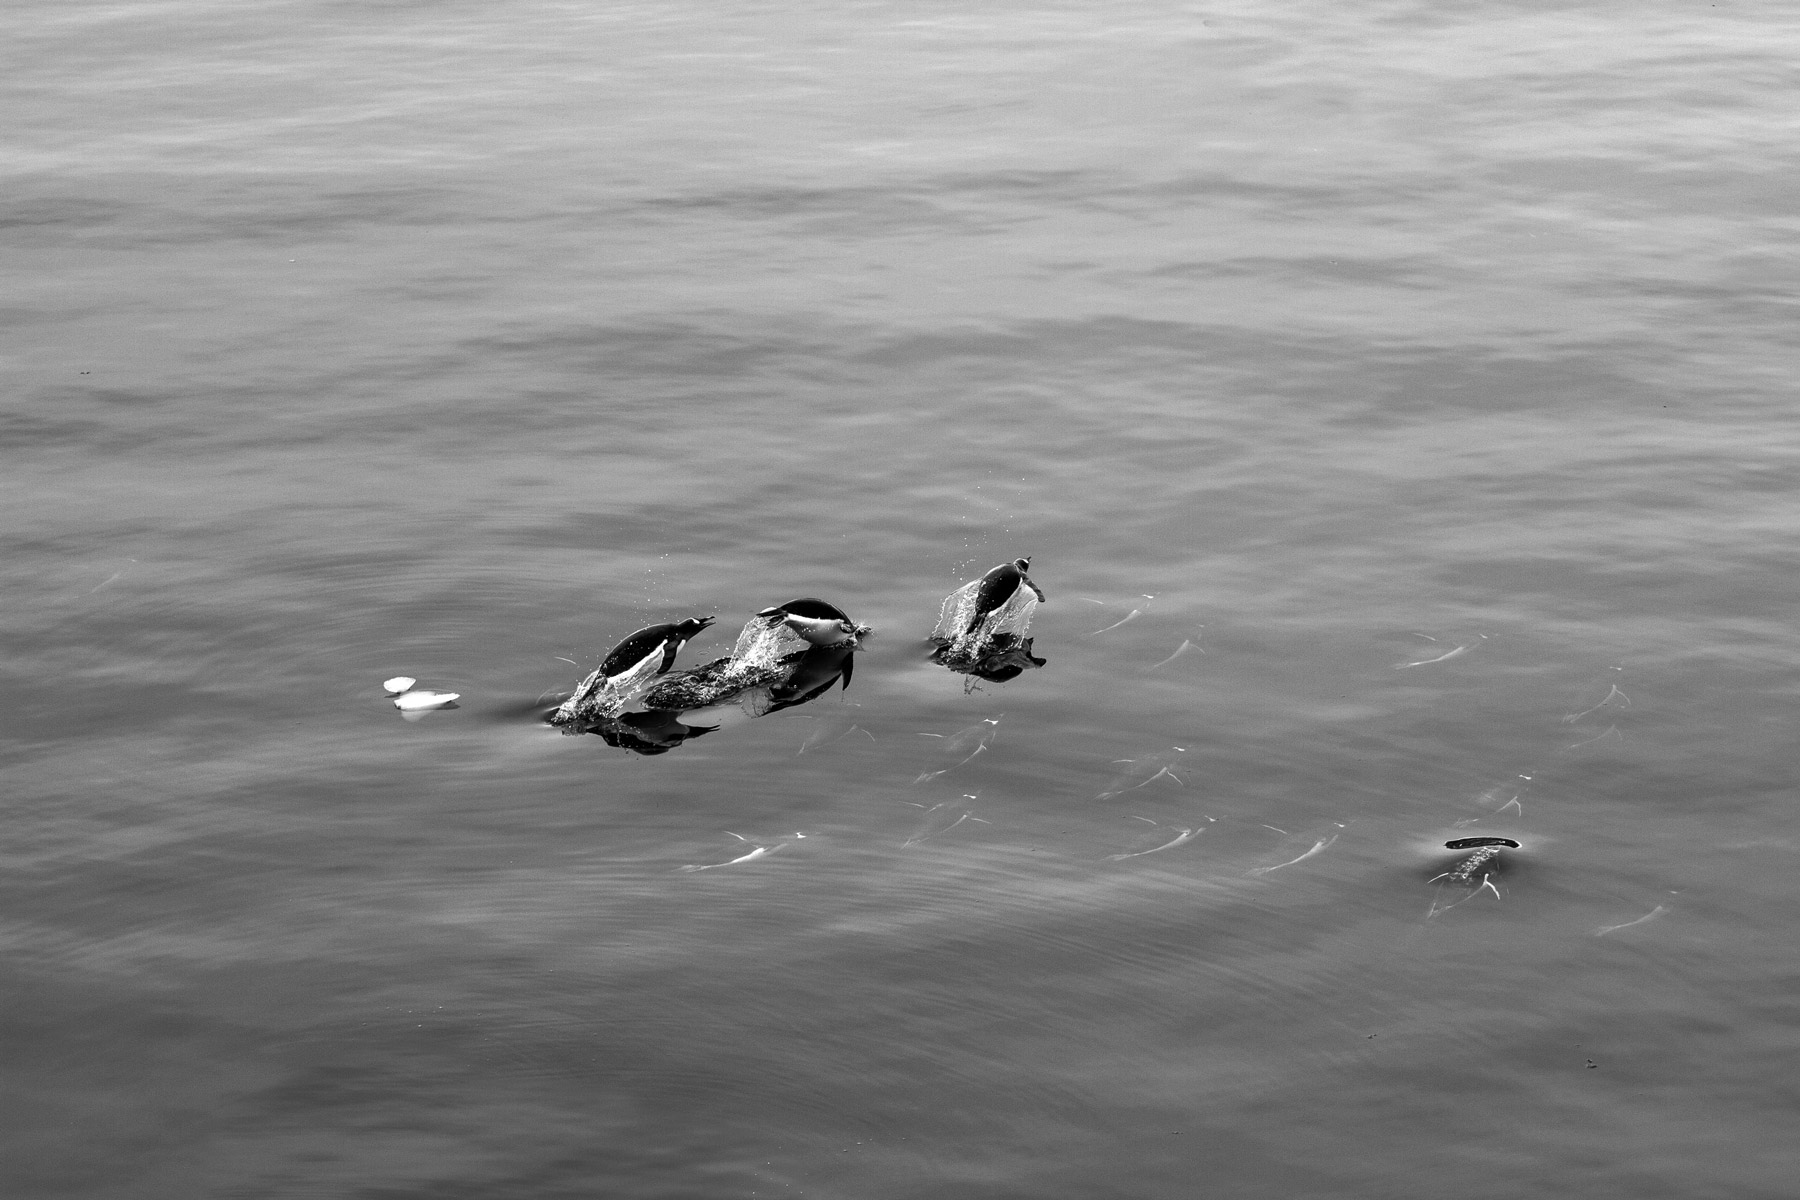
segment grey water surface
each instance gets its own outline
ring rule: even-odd
[[[1783,1197],[1795,1188],[1799,651],[1794,576],[1800,519],[1797,12],[1778,3],[872,3],[15,1],[0,12],[0,329],[0,764],[4,1195],[35,1198],[1090,1197]],[[621,636],[646,623],[718,615],[680,664],[722,656],[751,612],[810,594],[875,627],[847,689],[643,757],[538,722]],[[1021,554],[1048,597],[1030,629],[1046,667],[968,691],[923,645],[946,593]],[[1513,838],[1484,888],[1447,888],[1445,840]],[[400,673],[462,700],[408,723],[379,686]]]

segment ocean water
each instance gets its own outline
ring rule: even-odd
[[[1800,501],[1796,13],[1777,3],[909,4],[12,2],[1,15],[0,450],[3,1045],[5,1195],[30,1198],[1093,1197],[1780,1197],[1794,1194],[1800,646],[1792,584]],[[717,615],[677,666],[723,656],[750,613],[809,594],[874,627],[847,688],[641,756],[540,721],[621,636],[647,623]],[[951,590],[1020,554],[1047,595],[1030,628],[1045,667],[971,689],[923,644]],[[1448,839],[1517,840],[1475,889],[1445,879]],[[409,723],[380,688],[398,673],[462,699]]]

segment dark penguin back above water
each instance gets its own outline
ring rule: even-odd
[[[802,597],[762,611],[766,613],[781,612],[814,619],[824,619],[849,620],[847,614],[835,605],[815,597]]]
[[[1026,557],[996,566],[982,577],[976,595],[974,609],[968,627],[971,631],[989,614],[1009,602],[1021,587],[1029,588],[1041,603],[1045,600],[1043,593],[1031,581],[1026,573],[1030,567],[1030,559]]]
[[[686,642],[713,623],[714,617],[704,617],[646,627],[626,637],[607,655],[600,668],[602,677],[611,678],[639,668],[648,660],[660,654],[661,660],[655,674],[666,673],[672,665],[676,655]]]

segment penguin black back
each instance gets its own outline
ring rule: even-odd
[[[768,616],[779,613],[818,619],[850,620],[845,612],[836,606],[816,597],[802,597],[762,611],[758,616]]]
[[[1022,586],[1030,588],[1040,601],[1044,600],[1043,594],[1029,579],[1026,574],[1030,567],[1030,559],[1026,557],[996,566],[982,577],[976,593],[974,611],[968,628],[972,629],[987,615],[1008,603]]]

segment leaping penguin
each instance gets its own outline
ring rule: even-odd
[[[584,711],[591,700],[619,678],[627,681],[621,686],[627,691],[635,689],[647,679],[668,672],[678,652],[687,641],[713,623],[716,618],[704,617],[646,627],[626,637],[609,652],[600,666],[587,676],[551,718],[551,724],[567,724],[586,718]]]
[[[787,606],[777,606],[757,612],[758,617],[782,623],[803,639],[814,646],[827,647],[846,645],[854,642],[862,631],[852,622],[841,617],[813,616],[791,611]]]
[[[678,623],[664,623],[643,628],[626,637],[609,652],[599,668],[599,674],[604,680],[643,669],[650,661],[660,656],[660,662],[652,673],[658,676],[669,671],[678,652],[686,642],[715,622],[713,617],[691,618]]]
[[[974,611],[967,627],[968,632],[976,629],[988,614],[1004,606],[1014,597],[1022,586],[1030,589],[1040,603],[1046,600],[1044,594],[1026,574],[1032,564],[1028,556],[997,566],[989,571],[981,578],[976,594]]]

